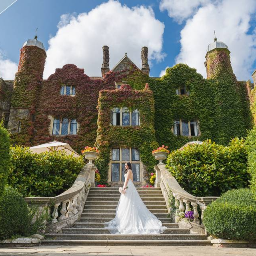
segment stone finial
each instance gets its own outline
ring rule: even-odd
[[[141,53],[142,67],[142,72],[148,75],[149,75],[150,69],[148,63],[148,47],[144,47],[146,46],[142,47]]]
[[[103,51],[103,61],[101,70],[102,74],[102,76],[104,76],[106,72],[107,73],[109,70],[109,48],[108,46],[104,46],[102,47]]]

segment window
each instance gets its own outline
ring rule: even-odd
[[[189,90],[188,92],[185,86],[181,86],[180,88],[176,89],[176,95],[189,95]]]
[[[126,162],[131,162],[133,174],[133,180],[136,181],[140,181],[140,155],[138,150],[134,148],[114,148],[112,149],[111,160],[111,181],[115,182],[124,181],[124,177],[125,165]]]
[[[115,87],[116,89],[120,89],[120,88],[123,84],[127,84],[127,82],[125,81],[121,81],[123,82],[115,82]]]
[[[140,121],[139,112],[137,109],[133,111],[130,111],[128,108],[124,107],[122,108],[116,108],[112,109],[112,125],[115,126],[138,126],[140,125]]]
[[[53,124],[52,135],[76,135],[77,133],[77,127],[78,127],[76,119],[68,120],[70,119],[64,118],[62,119],[55,119],[53,120]]]
[[[173,131],[176,136],[182,135],[183,136],[199,136],[199,126],[197,121],[191,121],[179,120],[174,122]]]
[[[75,94],[75,88],[74,86],[62,85],[61,88],[61,92],[60,90],[61,95],[65,95],[74,96]]]

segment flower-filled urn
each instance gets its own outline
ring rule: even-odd
[[[152,155],[154,156],[156,160],[159,160],[159,164],[164,164],[163,161],[164,160],[166,159],[169,153],[169,150],[167,148],[169,147],[162,145],[161,147],[157,148],[157,149],[152,151]]]
[[[85,149],[81,151],[85,159],[89,160],[89,164],[92,164],[92,160],[95,160],[98,156],[99,152],[97,148],[95,147],[91,147],[87,146],[84,148]]]

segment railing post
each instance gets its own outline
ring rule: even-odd
[[[161,172],[159,168],[155,168],[156,172],[156,174],[155,187],[158,188],[160,187],[161,177]]]
[[[192,204],[194,215],[194,221],[193,222],[197,224],[199,223],[199,214],[197,208],[198,207],[197,203],[193,202],[190,204]]]

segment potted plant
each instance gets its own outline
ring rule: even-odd
[[[156,160],[159,160],[159,164],[163,164],[163,162],[162,161],[166,159],[168,154],[169,154],[169,150],[167,149],[168,147],[163,145],[162,146],[157,148],[157,149],[152,151],[152,153]]]
[[[95,147],[91,147],[87,146],[84,148],[85,149],[81,151],[85,159],[89,160],[89,164],[92,164],[92,160],[95,160],[98,156],[99,152],[97,148]]]

